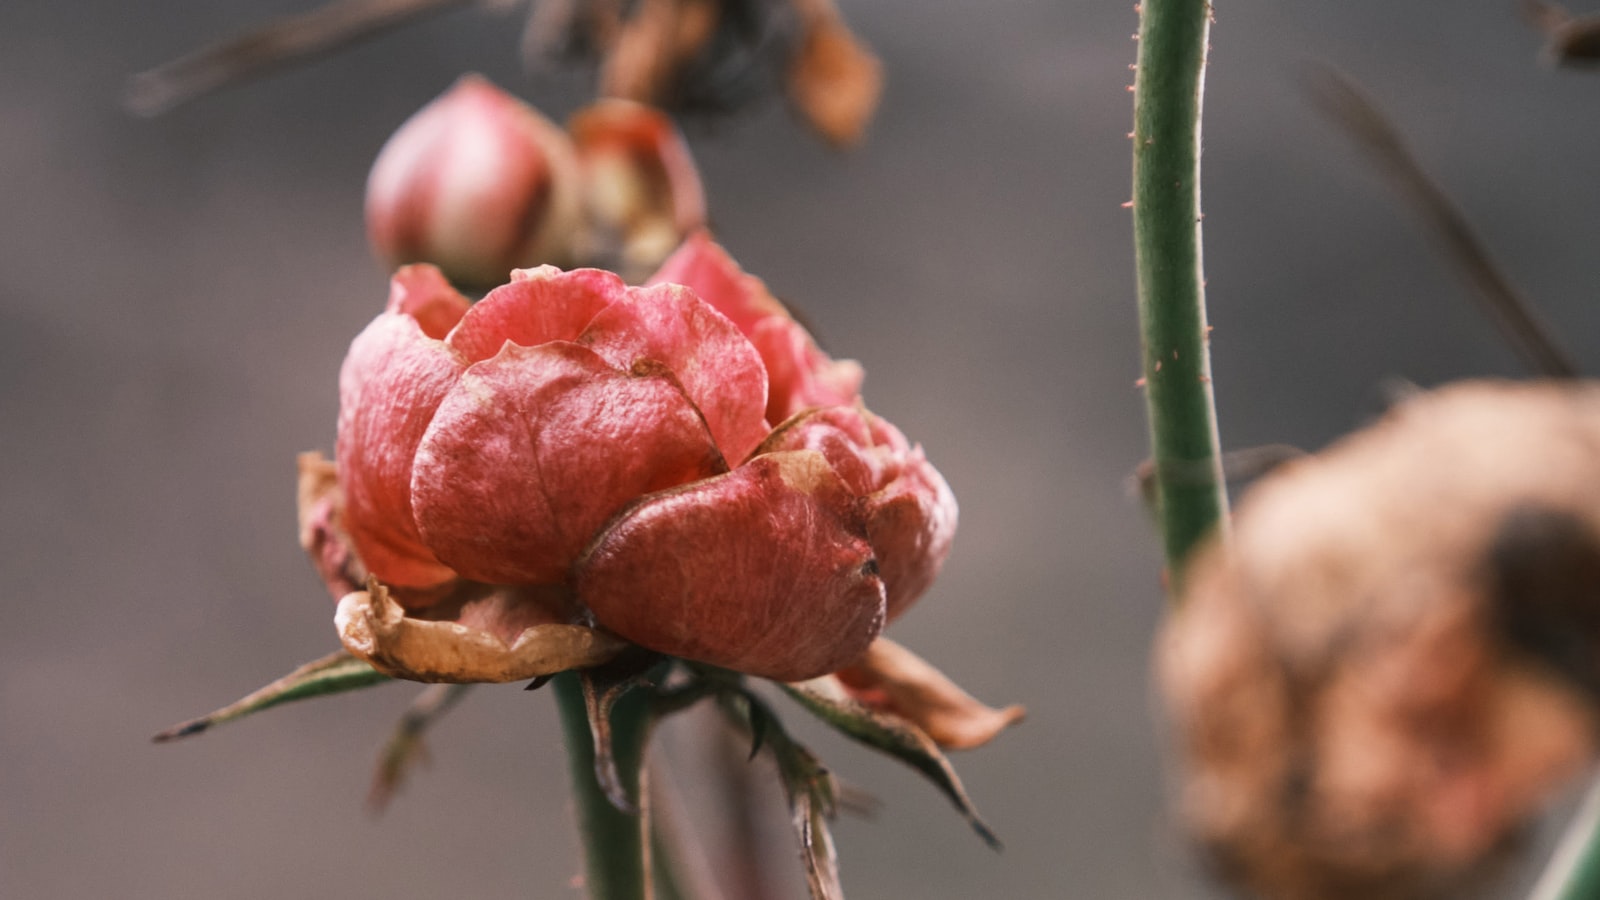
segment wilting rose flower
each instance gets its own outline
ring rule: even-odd
[[[581,220],[580,174],[574,149],[566,133],[529,106],[477,75],[468,75],[405,122],[383,147],[368,178],[366,205],[367,228],[374,248],[391,264],[425,261],[438,265],[456,283],[475,286],[499,285],[514,267],[570,261],[572,237]]]
[[[586,620],[647,649],[782,680],[801,680],[834,671],[859,658],[886,623],[928,588],[946,556],[956,524],[956,502],[940,475],[896,428],[859,405],[860,367],[829,359],[766,290],[702,235],[687,243],[649,287],[629,287],[609,272],[544,268],[522,271],[471,308],[434,267],[410,266],[395,274],[389,307],[354,341],[342,371],[338,446],[339,526],[360,562],[411,615],[433,619],[435,607],[472,609],[481,628],[512,617],[521,625]],[[316,552],[327,576],[343,557],[324,546]],[[336,591],[353,580],[349,572],[329,581]],[[507,642],[520,629],[499,628]]]

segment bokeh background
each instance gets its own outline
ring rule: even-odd
[[[283,708],[183,744],[153,747],[151,732],[224,703],[333,646],[332,606],[294,542],[294,453],[332,445],[336,373],[348,341],[381,306],[387,277],[365,248],[360,205],[366,169],[387,134],[464,70],[478,70],[563,117],[587,88],[581,77],[526,76],[516,60],[517,19],[464,10],[144,121],[118,110],[124,76],[310,0],[168,0],[144,2],[13,0],[0,5],[0,898],[579,897],[561,746],[550,697],[509,688],[476,690],[431,738],[433,762],[378,821],[362,808],[376,747],[411,694],[400,685]],[[961,533],[941,584],[892,632],[987,700],[1028,704],[1028,722],[957,764],[1007,850],[991,854],[909,770],[804,728],[839,773],[884,800],[874,821],[844,818],[837,831],[851,897],[1210,897],[1162,808],[1170,784],[1148,680],[1148,644],[1162,612],[1156,541],[1125,480],[1145,451],[1127,211],[1133,1],[866,2],[843,9],[887,63],[888,93],[866,145],[838,156],[801,131],[778,105],[690,132],[720,234],[744,265],[805,311],[835,354],[865,362],[869,402],[925,445],[962,500]],[[1600,76],[1545,70],[1512,2],[1220,1],[1206,103],[1205,220],[1216,384],[1225,443],[1320,446],[1378,412],[1386,377],[1424,383],[1522,370],[1383,180],[1309,107],[1296,77],[1306,59],[1335,63],[1372,91],[1581,360],[1600,368],[1594,288],[1600,269]]]

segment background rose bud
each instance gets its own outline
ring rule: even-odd
[[[571,240],[581,216],[578,165],[569,139],[560,129],[529,106],[477,75],[468,75],[405,122],[383,147],[368,178],[366,207],[369,237],[377,252],[390,263],[429,262],[438,265],[456,284],[486,286],[501,283],[512,269],[547,263],[564,264],[572,260]]]
[[[584,206],[588,222],[586,259],[616,259],[622,271],[643,276],[657,267],[688,235],[706,224],[706,205],[703,188],[690,151],[679,130],[668,116],[650,106],[623,99],[604,99],[575,113],[567,125],[583,168]]]
[[[435,603],[452,580],[561,588],[592,613],[598,625],[649,649],[783,680],[800,680],[833,671],[859,658],[884,624],[930,585],[948,550],[957,517],[954,499],[941,477],[895,428],[859,406],[852,381],[840,405],[806,410],[771,429],[767,363],[743,327],[758,335],[787,323],[821,369],[836,367],[768,295],[718,289],[733,318],[680,283],[630,288],[610,272],[545,268],[521,271],[470,309],[431,266],[411,266],[397,274],[388,309],[354,341],[342,372],[338,459],[343,527],[362,564],[414,611]],[[684,270],[718,275],[730,285],[760,286],[703,238]],[[784,387],[784,406],[799,402],[791,387]]]

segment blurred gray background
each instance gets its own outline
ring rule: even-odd
[[[0,5],[0,858],[0,898],[579,897],[561,745],[549,696],[508,688],[476,690],[431,739],[433,761],[378,821],[362,809],[375,749],[411,693],[397,685],[280,709],[180,745],[151,746],[156,729],[219,705],[332,648],[331,605],[294,541],[294,453],[333,444],[336,373],[349,339],[381,308],[387,277],[365,247],[360,207],[366,169],[387,134],[464,70],[479,70],[561,117],[575,106],[581,78],[531,79],[518,68],[514,19],[464,10],[143,122],[118,111],[123,76],[310,1],[166,0],[158,3],[9,1]],[[1008,847],[995,856],[909,770],[804,728],[840,774],[884,799],[875,821],[844,818],[837,831],[851,898],[1208,897],[1162,809],[1168,779],[1149,690],[1147,647],[1162,610],[1157,544],[1124,480],[1144,453],[1127,197],[1133,2],[865,2],[843,9],[887,63],[888,93],[867,143],[852,155],[830,154],[777,106],[691,133],[721,237],[744,265],[806,311],[834,352],[866,364],[868,401],[924,445],[962,500],[961,533],[941,584],[892,632],[988,701],[1027,703],[1030,719],[990,747],[956,759],[971,792]],[[1376,96],[1581,359],[1600,369],[1593,286],[1600,271],[1600,76],[1543,70],[1512,2],[1219,1],[1208,80],[1204,202],[1215,372],[1225,444],[1323,444],[1377,412],[1386,376],[1422,382],[1522,371],[1381,178],[1306,104],[1295,71],[1308,58],[1336,63]]]

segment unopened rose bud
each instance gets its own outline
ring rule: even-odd
[[[587,257],[591,260],[614,257],[626,274],[644,275],[654,269],[691,233],[703,226],[706,220],[704,191],[688,146],[670,118],[654,108],[628,100],[606,99],[577,112],[569,122],[569,131],[577,148],[584,174],[584,204],[590,227]]]
[[[572,238],[581,213],[578,166],[570,140],[560,129],[529,106],[477,75],[468,75],[405,122],[383,147],[368,178],[366,216],[370,240],[379,254],[392,265],[426,261],[440,267],[453,282],[466,286],[489,286],[503,282],[512,269],[548,263],[565,264],[572,259]]]

